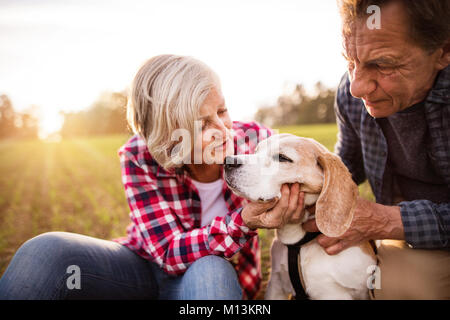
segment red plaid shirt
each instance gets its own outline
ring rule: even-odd
[[[186,172],[165,171],[151,156],[143,139],[136,134],[119,149],[123,183],[130,210],[131,223],[127,229],[128,236],[112,240],[129,248],[144,258],[155,262],[169,274],[181,276],[195,260],[208,255],[218,255],[230,259],[237,260],[234,264],[245,296],[251,300],[259,290],[261,279],[260,256],[257,233],[244,225],[240,213],[246,200],[233,194],[224,180],[222,191],[229,213],[223,217],[215,217],[209,225],[201,227],[201,204],[197,189]],[[233,122],[235,154],[252,154],[258,142],[270,136],[272,132],[267,128],[255,122],[246,123]],[[220,176],[223,177],[223,169]]]

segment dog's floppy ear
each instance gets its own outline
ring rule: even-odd
[[[317,160],[319,164],[322,168],[324,177],[323,186],[322,190],[316,203],[316,209],[315,216],[318,229],[327,236],[332,237],[337,237],[346,232],[352,221],[354,208],[358,194],[358,188],[352,179],[351,175],[347,168],[338,156],[328,151],[324,152],[319,152]]]

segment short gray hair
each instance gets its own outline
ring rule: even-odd
[[[450,0],[400,0],[399,2],[403,4],[410,24],[409,29],[411,39],[424,50],[431,52],[446,45],[450,40],[450,25],[449,21],[450,11]],[[367,6],[374,5],[382,6],[398,0],[337,0],[340,14],[343,19],[344,35],[344,40],[351,32],[351,24],[357,19],[367,16]]]
[[[168,169],[180,166],[179,162],[171,158],[170,153],[178,141],[171,141],[172,132],[177,129],[187,129],[194,138],[194,123],[199,117],[199,109],[212,88],[216,88],[220,92],[220,82],[218,76],[204,63],[191,57],[165,54],[153,57],[142,65],[133,80],[130,97],[127,108],[127,122],[135,134],[139,134],[146,141],[149,151],[154,159],[164,168]]]

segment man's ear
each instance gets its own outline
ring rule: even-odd
[[[332,237],[337,237],[345,233],[350,226],[353,218],[353,212],[358,194],[358,188],[352,179],[351,175],[347,168],[338,156],[329,152],[321,152],[318,156],[317,161],[322,168],[324,176],[323,187],[316,204],[316,209],[315,216],[318,229],[327,236]]]
[[[437,70],[441,70],[445,68],[450,65],[450,39],[442,48],[438,49],[438,57],[436,62],[436,66]]]

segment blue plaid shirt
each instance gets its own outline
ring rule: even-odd
[[[335,151],[341,158],[352,174],[354,180],[358,185],[368,179],[376,199],[377,203],[391,205],[387,199],[383,199],[382,190],[383,175],[387,161],[388,149],[384,134],[374,118],[368,114],[362,100],[353,97],[350,93],[350,82],[347,72],[341,80],[336,96],[335,109],[339,131]],[[433,249],[450,247],[450,203],[434,203],[428,200],[419,199],[412,201],[405,201],[399,203],[406,242],[414,248],[422,248]],[[430,160],[447,185],[448,192],[450,192],[450,65],[439,73],[434,85],[424,102],[426,119],[431,140],[428,152]]]

